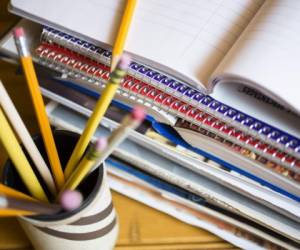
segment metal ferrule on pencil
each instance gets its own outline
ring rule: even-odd
[[[110,82],[116,84],[118,84],[122,78],[126,75],[127,72],[123,70],[117,68],[111,73],[110,78]]]
[[[96,151],[94,148],[91,148],[91,149],[86,156],[87,159],[90,160],[95,160],[99,158],[99,156],[103,153],[101,152]]]
[[[22,57],[30,56],[30,53],[27,47],[26,41],[25,37],[21,36],[23,37],[16,38],[15,41],[15,42],[19,55]]]

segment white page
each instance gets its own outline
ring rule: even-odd
[[[202,0],[139,0],[135,12],[125,49],[138,57],[149,59],[145,62],[153,66],[158,63],[165,66],[164,70],[176,75],[183,79],[189,78],[191,83],[198,84],[207,82],[210,75],[262,4],[262,0],[237,0],[233,1],[215,0],[208,1]],[[93,42],[100,41],[109,45],[113,44],[123,11],[125,0],[88,0],[84,1],[56,0],[41,1],[37,0],[26,1],[22,0],[11,0],[11,8],[13,12],[36,21],[73,33]]]
[[[300,50],[300,1],[296,0],[287,0],[285,1],[267,1],[263,6],[239,39],[231,49],[215,72],[215,75],[224,73],[231,74],[243,77],[252,81],[252,85],[264,93],[266,93],[273,99],[278,101],[287,107],[293,110],[300,114],[300,100],[299,96],[300,90],[299,84],[300,80],[299,66]]]

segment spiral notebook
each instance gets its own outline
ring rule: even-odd
[[[195,90],[162,75],[157,72],[138,64],[131,64],[132,70],[120,88],[126,92],[132,92],[152,103],[156,104],[162,109],[168,112],[174,116],[182,118],[207,129],[231,140],[235,140],[240,144],[245,145],[256,152],[264,152],[267,158],[277,161],[281,164],[293,166],[297,163],[296,158],[299,157],[298,148],[292,149],[294,143],[300,143],[297,138],[275,128],[273,128],[256,119],[222,104],[218,101]],[[102,63],[97,63],[84,57],[79,54],[75,54],[52,44],[42,44],[37,48],[36,53],[37,57],[46,65],[47,63],[57,65],[56,69],[69,75],[85,78],[90,82],[100,81],[105,82],[109,76],[109,67]],[[266,150],[268,146],[265,142],[269,143],[273,147]],[[166,84],[170,88],[169,92],[165,91]],[[154,74],[154,81],[148,76]],[[276,148],[281,150],[276,154]],[[229,123],[228,118],[233,118]],[[281,152],[282,148],[286,153]],[[287,146],[283,149],[283,144]],[[164,79],[157,79],[159,77]]]
[[[298,45],[299,37],[299,14],[300,2],[295,0],[279,1],[257,0],[227,1],[169,0],[164,1],[154,0],[140,0],[137,6],[125,50],[133,55],[139,61],[154,68],[158,68],[167,73],[193,85],[202,90],[211,91],[217,85],[213,92],[220,93],[218,88],[222,88],[222,82],[241,82],[246,85],[257,89],[295,112],[300,113],[300,104],[297,84],[300,80],[297,67],[300,50]],[[21,16],[80,37],[98,45],[103,45],[108,49],[113,44],[124,6],[124,0],[92,0],[82,1],[60,0],[45,1],[33,0],[29,1],[17,0],[11,0],[9,8],[12,12]]]
[[[246,128],[239,126],[240,131],[236,129],[222,117],[221,121],[211,115],[203,108],[198,110],[189,105],[191,104],[182,98],[185,102],[181,101],[175,93],[170,94],[165,92],[146,83],[146,77],[138,77],[136,72],[140,73],[142,65],[132,64],[130,75],[123,83],[119,92],[123,100],[127,98],[127,102],[134,102],[133,99],[139,97],[151,103],[151,108],[156,108],[158,110],[163,110],[172,116],[165,114],[165,122],[174,126],[174,117],[179,117],[190,122],[219,136],[219,143],[224,138],[235,143],[239,146],[241,151],[245,148],[255,152],[258,155],[263,155],[262,162],[266,162],[265,158],[285,167],[297,172],[297,156],[296,152],[291,153],[287,150],[285,153],[279,142],[273,137],[265,136],[272,142],[269,144],[263,141],[259,133],[255,134],[255,126],[251,134],[244,121],[250,118],[245,116],[244,119],[240,119],[241,124]],[[36,51],[36,54],[41,63],[64,73],[74,76],[79,75],[88,82],[93,82],[93,87],[99,91],[102,85],[95,83],[95,79],[102,82],[108,79],[109,73],[109,68],[107,65],[90,61],[78,54],[71,53],[71,52],[51,44],[41,44]],[[213,104],[208,101],[210,97],[204,95],[199,92],[194,94],[200,99],[206,99],[207,106],[214,108],[220,104],[216,101],[212,100]],[[185,139],[193,145],[200,146],[194,143],[193,137],[189,137],[185,133],[181,133]],[[186,91],[180,94],[184,97],[184,93],[188,94],[197,90],[189,89],[191,91]],[[241,132],[242,129],[246,129],[248,133]],[[146,68],[149,75],[151,70]],[[151,73],[157,75],[157,72],[153,71]],[[245,114],[239,114],[241,118]],[[104,55],[107,51],[102,51]],[[129,96],[130,93],[135,96]],[[233,148],[235,145],[229,145]],[[237,151],[237,146],[234,150]]]
[[[221,102],[224,97],[217,100],[211,96],[207,96],[183,82],[179,82],[176,78],[167,75],[138,63],[131,64],[131,69],[128,73],[134,78],[136,78],[140,81],[150,84],[148,97],[154,99],[163,91],[181,100],[180,107],[177,109],[185,108],[186,114],[190,111],[191,107],[197,107],[203,110],[207,109],[208,114],[215,116],[221,120],[227,122],[226,118],[232,119],[231,123],[238,127],[243,131],[250,133],[253,136],[249,130],[255,130],[260,133],[265,141],[284,144],[288,148],[295,148],[296,153],[298,151],[297,146],[299,142],[294,141],[295,138],[288,138],[286,134],[267,126],[256,118],[260,117],[269,124],[275,124],[276,127],[292,134],[299,138],[300,136],[300,129],[295,125],[300,119],[293,114],[289,114],[283,107],[282,113],[275,109],[271,109],[260,104],[258,108],[250,109],[246,107],[256,106],[257,103],[247,100],[247,104],[241,101],[236,101],[235,106],[244,105],[243,112],[232,107]],[[68,49],[106,66],[105,68],[100,71],[94,68],[90,68],[84,64],[85,68],[81,67],[82,73],[86,73],[93,78],[108,78],[104,74],[102,70],[107,70],[109,66],[111,53],[109,51],[65,33],[45,26],[43,30],[41,40],[47,43],[53,43]],[[259,99],[259,93],[252,89],[245,87],[241,89],[238,86],[239,90],[231,89],[232,93],[236,94],[235,98],[242,98],[246,99],[248,97],[238,95],[236,92],[243,92],[255,96]],[[276,107],[279,107],[275,102],[263,95],[260,99],[262,99]],[[248,115],[250,113],[255,114],[256,119]],[[139,90],[140,85],[136,85],[133,89]],[[79,56],[76,60],[83,60]],[[75,68],[71,65],[70,69],[73,70]],[[97,63],[92,65],[89,66],[97,66]],[[174,98],[171,102],[177,101]],[[153,87],[157,89],[153,92]],[[281,116],[280,120],[276,116]],[[190,104],[187,108],[186,103]],[[59,53],[63,51],[55,51]],[[53,49],[56,49],[54,45]]]
[[[226,169],[230,169],[239,173],[240,178],[246,175],[248,180],[250,179],[269,187],[271,186],[263,182],[259,181],[255,175],[272,184],[287,190],[297,193],[296,189],[289,187],[289,179],[293,179],[294,173],[293,171],[278,167],[272,169],[276,174],[269,170],[266,175],[262,174],[266,168],[271,167],[271,163],[266,163],[262,166],[255,162],[248,163],[249,167],[248,169],[246,164],[241,163],[242,159],[234,156],[235,161],[231,164],[235,163],[240,169],[246,170],[254,176],[250,176],[244,172],[239,171],[231,165],[225,164],[223,163],[226,159],[225,154],[219,160],[215,157],[221,155],[216,152],[223,152],[222,147],[214,145],[207,151],[211,154],[204,154],[199,150],[190,146],[174,133],[170,128],[163,125],[149,117],[149,121],[151,121],[152,126],[157,131],[165,138],[166,138],[174,145],[180,146],[189,155],[194,158],[203,160],[206,159],[206,162],[211,163],[215,166],[221,167],[223,170],[226,165]],[[40,77],[40,80],[43,93],[46,97],[69,107],[73,106],[76,102],[74,109],[77,110],[86,108],[92,111],[95,101],[100,95],[96,92],[87,93],[87,89],[80,87],[69,82],[56,79],[48,79],[44,77]],[[200,141],[204,141],[204,144],[211,145],[211,142],[204,140],[206,138],[199,138]],[[118,105],[122,109],[128,110],[114,100],[114,105]],[[234,155],[234,153],[227,150],[226,155]],[[179,126],[183,121],[179,120],[175,126]],[[209,133],[201,129],[202,134]],[[231,145],[237,151],[237,145]],[[244,149],[240,148],[241,152],[248,152]],[[210,132],[208,138],[212,138],[212,134]],[[229,146],[227,142],[224,141],[225,146]],[[215,156],[212,161],[211,155]],[[151,138],[157,139],[157,136]],[[224,164],[222,167],[220,164]]]

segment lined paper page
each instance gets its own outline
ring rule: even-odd
[[[300,52],[300,1],[296,0],[290,0],[280,1],[267,1],[229,53],[228,53],[215,74],[220,74],[225,73],[234,74],[251,80],[257,85],[251,84],[261,91],[268,94],[272,98],[280,102],[284,105],[300,114],[300,72],[299,68]]]
[[[213,0],[209,1],[201,0],[139,0],[137,6],[125,49],[140,58],[146,58],[148,63],[152,65],[162,64],[171,72],[175,71],[183,78],[188,78],[195,82],[206,82],[213,71],[262,4],[262,0]],[[38,0],[25,1],[21,0],[11,0],[12,9],[17,13],[28,16],[32,19],[49,24],[54,27],[71,31],[74,35],[78,34],[93,41],[99,41],[112,46],[125,4],[125,0],[89,0],[83,1],[61,0],[42,1]]]

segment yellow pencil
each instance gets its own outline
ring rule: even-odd
[[[95,106],[94,110],[92,114],[87,122],[86,126],[75,147],[65,169],[65,178],[68,179],[75,167],[79,162],[83,155],[93,135],[99,124],[111,101],[121,81],[126,74],[126,71],[130,63],[129,57],[123,56],[119,62],[115,70],[111,74],[110,79],[107,84],[100,98],[97,102]]]
[[[56,195],[56,189],[54,180],[50,171],[38,149],[31,136],[20,116],[2,83],[0,79],[0,104],[17,136],[20,140],[24,148],[32,160],[34,165],[39,172],[50,192],[54,195]]]
[[[31,211],[18,210],[14,209],[0,209],[0,217],[8,217],[25,216],[34,215],[35,213]]]
[[[30,54],[26,46],[26,42],[23,29],[18,27],[14,32],[14,36],[17,48],[20,56],[20,60],[24,71],[33,104],[42,136],[47,154],[55,181],[57,188],[60,189],[64,184],[64,177],[54,139],[52,134],[51,129],[47,115],[45,109],[44,104],[39,88],[39,86]]]
[[[126,40],[130,25],[134,12],[137,1],[135,0],[129,0],[125,1],[127,2],[118,32],[113,48],[112,52],[111,69],[112,72],[115,68],[119,60],[121,55],[122,55]]]
[[[80,183],[87,175],[94,165],[101,154],[103,149],[107,146],[107,139],[105,138],[99,138],[95,144],[91,146],[91,147],[82,159],[74,171],[71,175],[67,180],[64,186],[61,191],[61,193],[65,190],[69,189],[71,190],[75,190]]]
[[[43,201],[48,201],[48,200],[38,180],[33,171],[14,134],[1,108],[0,109],[0,140],[2,143],[17,170],[25,185],[28,189],[31,195],[36,198]]]
[[[17,198],[29,200],[34,201],[35,199],[30,196],[23,193],[14,189],[4,185],[0,183],[0,194],[3,194],[7,196]]]
[[[115,129],[108,139],[108,146],[105,138],[99,138],[97,141],[88,151],[68,179],[62,190],[68,189],[75,190],[80,183],[88,174],[90,172],[100,166],[104,161],[115,149],[128,135],[132,129],[138,127],[143,120],[145,116],[145,112],[143,108],[137,106],[133,108],[132,112],[123,119],[119,127]]]

